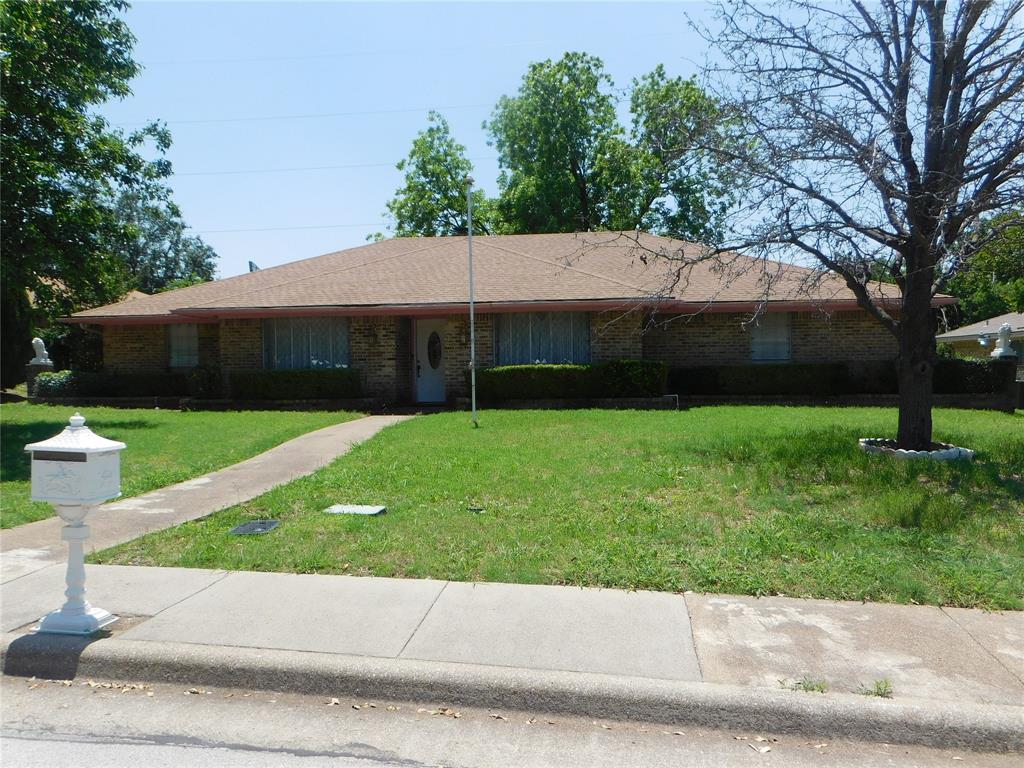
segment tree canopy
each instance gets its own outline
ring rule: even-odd
[[[144,264],[145,248],[138,249],[141,230],[122,205],[128,199],[165,201],[169,193],[163,183],[171,168],[163,156],[170,144],[169,131],[154,123],[130,134],[115,129],[93,111],[101,102],[130,95],[129,83],[139,70],[132,56],[134,38],[121,16],[128,5],[120,0],[78,0],[73,3],[45,2],[6,2],[0,5],[0,45],[6,54],[0,61],[0,131],[0,168],[3,178],[3,194],[0,198],[0,282],[2,286],[2,377],[4,386],[19,381],[31,352],[30,341],[34,325],[85,307],[116,300],[137,284],[124,254],[136,247],[136,268]]]
[[[131,287],[146,293],[153,293],[214,279],[216,252],[198,236],[188,234],[186,225],[177,206],[166,195],[154,196],[141,195],[133,190],[124,190],[115,202],[115,212],[118,219],[127,229],[128,239],[120,253],[129,273]]]
[[[717,224],[729,200],[728,181],[703,146],[726,140],[729,124],[720,117],[718,105],[692,80],[668,77],[662,66],[632,83],[630,103],[633,124],[628,132],[617,119],[614,84],[599,58],[582,53],[567,53],[559,60],[531,64],[515,96],[502,96],[485,128],[498,153],[501,172],[497,199],[488,199],[480,191],[474,198],[474,221],[484,233],[526,233],[626,229],[641,229],[691,239],[707,240],[717,237]],[[454,141],[445,118],[431,112],[430,125],[415,138],[409,156],[397,166],[405,172],[405,182],[387,207],[398,236],[455,234],[465,232],[465,177],[473,171],[464,146]]]
[[[995,217],[981,225],[983,243],[965,267],[948,282],[948,291],[959,298],[956,325],[965,325],[1010,312],[1024,312],[1024,212],[1015,211]]]
[[[397,169],[405,173],[404,184],[387,206],[396,237],[465,234],[467,229],[466,180],[471,174],[473,167],[465,155],[465,147],[453,139],[448,122],[438,112],[430,111],[428,118],[429,126],[417,135],[408,156],[397,164]],[[474,228],[488,235],[493,227],[491,205],[482,190],[474,190]]]

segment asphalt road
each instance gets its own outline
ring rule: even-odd
[[[795,766],[975,766],[979,768],[1020,765],[1020,756],[993,755],[749,732],[740,733],[681,727],[585,720],[507,712],[446,709],[444,704],[415,704],[289,695],[250,691],[188,689],[179,685],[129,686],[103,681],[75,681],[70,684],[5,677],[0,684],[0,762],[7,768],[35,766],[86,768],[189,766],[227,768],[237,766],[303,768],[326,765],[348,768],[415,768],[422,766],[493,768],[544,766],[603,768],[630,766]]]

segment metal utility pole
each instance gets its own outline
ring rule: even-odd
[[[469,290],[470,358],[471,408],[471,417],[474,428],[478,427],[476,396],[476,369],[475,346],[475,306],[472,243],[473,228],[472,221],[472,191],[474,181],[472,177],[466,177],[467,193],[467,234]]]

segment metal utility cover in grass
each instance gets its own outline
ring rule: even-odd
[[[232,535],[253,535],[264,534],[276,528],[279,524],[279,520],[255,520],[237,526],[233,528],[228,532]]]
[[[328,514],[344,514],[373,516],[382,514],[387,511],[385,506],[375,505],[358,505],[336,504],[322,510]]]

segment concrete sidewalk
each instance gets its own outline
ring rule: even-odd
[[[209,474],[140,495],[98,507],[86,520],[92,531],[88,544],[91,550],[98,550],[129,541],[145,534],[205,516],[256,497],[277,486],[313,472],[346,453],[356,444],[371,438],[383,428],[413,417],[377,415],[340,423],[299,436],[254,457]],[[5,530],[0,535],[0,584],[66,560],[66,544],[60,540],[61,519],[54,517]]]
[[[881,740],[956,743],[980,739],[986,748],[1024,748],[1024,613],[996,613],[931,607],[587,589],[565,587],[88,565],[89,600],[126,618],[110,637],[93,642],[26,635],[33,621],[61,603],[63,568],[53,565],[2,586],[5,673],[55,675],[44,664],[62,664],[61,673],[176,680],[198,684],[360,694],[371,697],[417,694],[440,702],[563,710],[594,716],[685,719],[751,720],[794,731],[822,721],[842,733]],[[892,701],[854,694],[862,687],[884,679],[895,689]],[[779,681],[824,680],[829,694],[789,691]]]

